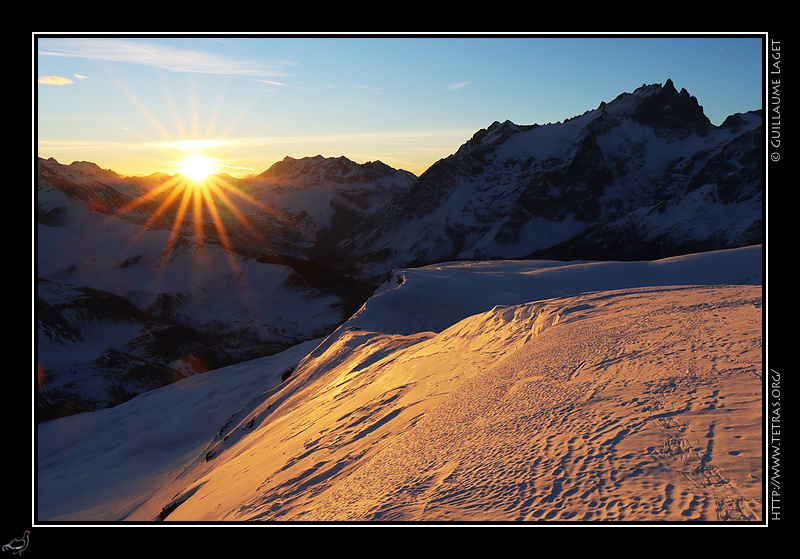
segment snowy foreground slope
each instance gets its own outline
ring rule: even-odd
[[[758,246],[648,262],[614,263],[505,262],[453,263],[397,272],[353,318],[328,337],[278,354],[199,375],[149,392],[115,407],[38,424],[37,519],[41,521],[436,521],[733,521],[762,520],[762,248]]]

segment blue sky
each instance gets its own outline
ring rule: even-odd
[[[195,148],[216,159],[222,170],[235,174],[262,171],[285,156],[344,155],[358,162],[378,160],[419,174],[436,161],[451,154],[475,132],[497,120],[526,124],[554,122],[575,116],[642,84],[663,83],[669,78],[696,97],[713,123],[720,124],[728,114],[761,108],[763,88],[762,36],[615,37],[493,36],[358,37],[162,36],[68,36],[35,38],[37,155],[55,158],[64,164],[83,159],[124,174],[173,173],[182,157]]]

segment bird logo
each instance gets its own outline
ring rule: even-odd
[[[11,541],[3,546],[3,551],[10,551],[14,554],[20,555],[27,547],[29,542],[29,538],[30,530],[25,530],[23,537],[18,539],[16,538]]]

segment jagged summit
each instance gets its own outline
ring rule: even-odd
[[[689,94],[685,87],[678,92],[672,80],[668,78],[664,84],[645,84],[631,92],[624,92],[608,103],[603,100],[595,110],[589,110],[582,114],[567,118],[562,122],[549,124],[561,124],[585,117],[598,118],[610,116],[616,119],[629,118],[639,123],[661,129],[690,134],[706,135],[713,126],[695,97]],[[477,149],[489,148],[498,145],[514,134],[530,130],[543,125],[537,123],[522,125],[506,120],[502,122],[496,120],[486,128],[478,131],[458,149],[455,155],[465,155]]]
[[[688,93],[684,87],[678,93],[671,80],[667,80],[661,90],[651,95],[638,104],[636,119],[640,123],[657,127],[697,134],[703,136],[708,134],[712,126],[710,121],[703,111],[696,98]]]
[[[661,132],[674,132],[685,136],[695,133],[701,136],[707,135],[713,126],[694,96],[690,95],[684,87],[678,92],[670,78],[663,85],[659,84],[643,85],[632,93],[623,93],[610,103],[603,106],[603,110],[617,118],[630,118],[644,125],[650,126]]]

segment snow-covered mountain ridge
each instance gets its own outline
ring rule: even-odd
[[[386,205],[363,221],[337,244],[339,261],[353,263],[353,273],[377,276],[388,267],[422,265],[443,260],[539,257],[563,259],[648,259],[762,242],[763,130],[761,110],[731,116],[720,126],[711,125],[694,97],[668,82],[645,86],[576,117],[557,123],[521,126],[508,121],[495,123],[477,133],[454,154],[436,163]]]
[[[452,155],[436,163],[419,177],[376,161],[358,164],[344,157],[288,157],[256,175],[241,178],[219,175],[216,180],[230,207],[216,194],[221,227],[208,207],[199,212],[190,204],[183,218],[177,203],[161,207],[175,191],[160,189],[179,184],[174,177],[159,173],[145,177],[126,177],[88,162],[61,163],[39,158],[37,182],[37,305],[44,311],[37,316],[39,396],[48,418],[67,411],[111,404],[163,382],[277,350],[331,332],[351,316],[394,269],[446,261],[527,258],[567,260],[638,260],[763,243],[763,196],[762,119],[760,111],[732,115],[720,127],[709,123],[696,99],[668,82],[644,86],[561,123],[523,125],[498,121],[473,135]],[[92,306],[99,300],[114,301],[119,314],[98,314]]]
[[[215,234],[214,223],[206,210],[203,236],[195,234],[193,216],[173,232],[174,216],[144,225],[153,215],[154,203],[135,204],[171,177],[127,178],[84,162],[62,165],[52,160],[40,160],[37,190],[37,227],[36,231],[38,392],[37,401],[39,419],[116,404],[134,395],[182,377],[273,352],[330,332],[355,311],[375,287],[341,277],[282,251],[287,242],[279,234],[269,235],[283,223],[268,213],[263,216],[269,223],[258,232],[271,240],[268,247],[256,246],[247,228],[235,229],[236,218],[227,220],[232,246],[228,249]],[[109,300],[119,312],[110,312]]]
[[[358,164],[343,156],[328,158],[319,155],[298,159],[286,157],[258,175],[233,183],[265,205],[281,213],[292,228],[286,234],[296,240],[298,247],[318,253],[317,244],[324,244],[324,238],[331,229],[345,228],[358,221],[408,186],[416,177],[410,172],[394,169],[379,161]]]
[[[191,377],[113,407],[38,424],[37,517],[44,521],[469,521],[754,521],[762,519],[762,250],[759,246],[644,262],[455,262],[399,271],[349,320],[329,336],[280,353]]]

